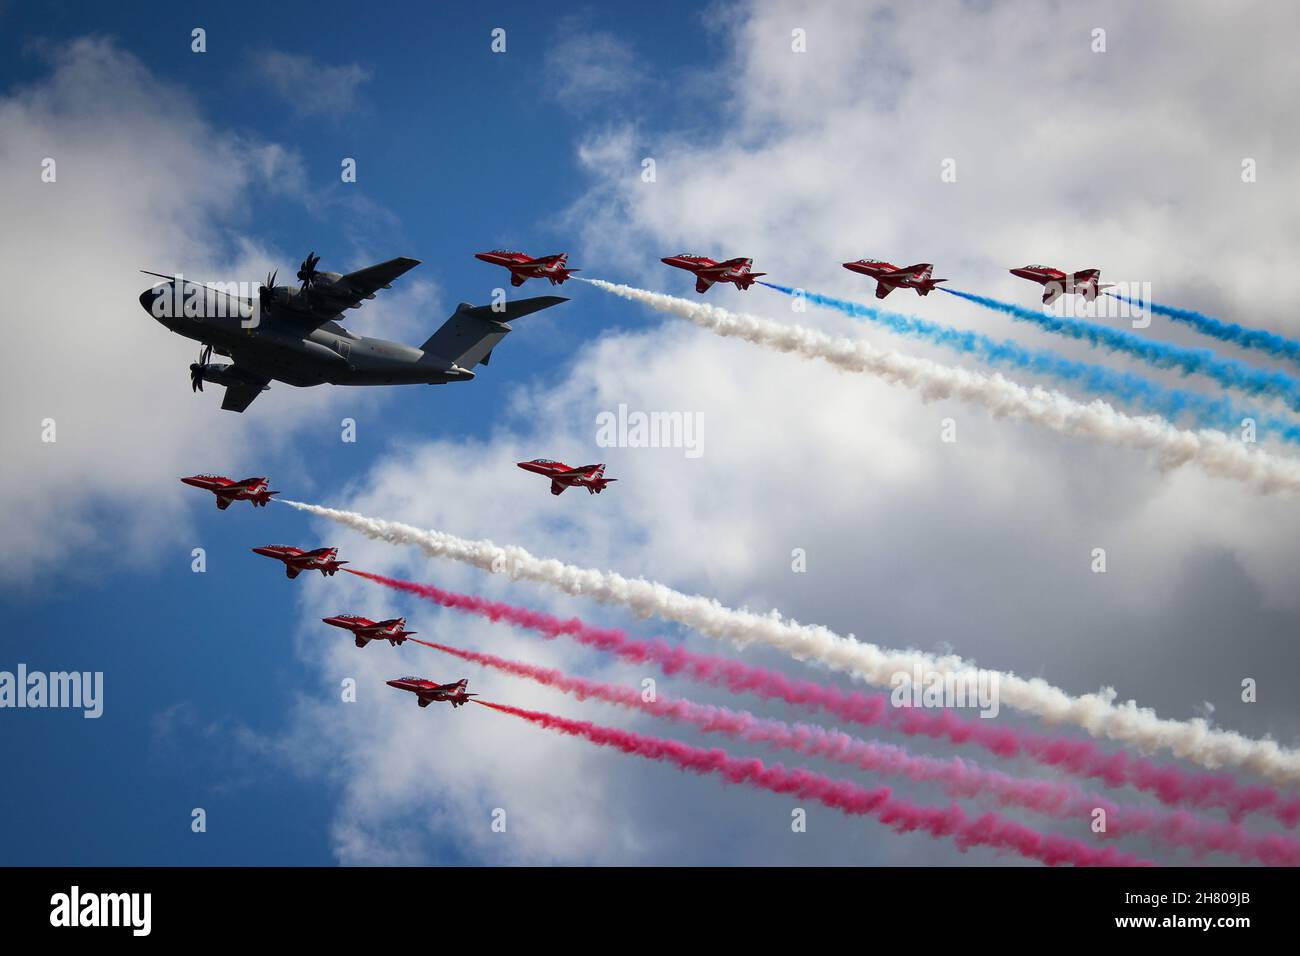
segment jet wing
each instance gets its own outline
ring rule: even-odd
[[[923,273],[929,274],[933,269],[933,265],[926,263],[919,263],[910,266],[902,267],[893,271],[891,275],[903,277],[919,276]]]
[[[346,275],[339,281],[339,285],[346,283],[349,290],[358,294],[353,309],[361,304],[361,300],[372,297],[379,290],[389,288],[394,281],[419,264],[420,260],[404,257],[398,257],[382,263],[364,268]]]
[[[697,279],[695,288],[698,293],[705,293],[715,281],[702,274],[697,274]]]
[[[568,485],[552,478],[550,489],[553,495],[560,495],[565,491]]]
[[[269,379],[259,378],[254,379],[250,376],[249,381],[236,385],[227,386],[221,409],[242,413],[267,387]]]

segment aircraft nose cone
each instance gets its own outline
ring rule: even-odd
[[[673,257],[663,257],[660,261],[665,264],[671,265],[675,264]]]
[[[165,324],[173,317],[171,307],[174,300],[172,283],[161,283],[142,292],[138,300],[144,310],[157,320]]]

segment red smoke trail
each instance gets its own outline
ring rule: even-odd
[[[726,658],[691,652],[663,641],[633,639],[622,629],[599,627],[472,595],[446,591],[437,587],[345,568],[344,570],[393,589],[425,598],[446,607],[533,630],[550,639],[562,634],[635,663],[652,663],[670,677],[680,674],[693,680],[802,707],[819,709],[850,722],[977,746],[1002,758],[1025,757],[1081,777],[1097,779],[1112,787],[1128,785],[1152,795],[1167,805],[1226,809],[1234,820],[1249,812],[1269,813],[1290,828],[1300,821],[1300,799],[1265,785],[1240,786],[1230,774],[1198,773],[1133,757],[1124,752],[1107,753],[1091,741],[1054,737],[1017,728],[992,726],[984,719],[959,717],[949,710],[927,711],[912,707],[892,708],[887,695],[845,691]]]
[[[738,759],[719,749],[706,750],[670,740],[476,699],[479,704],[565,734],[582,737],[598,745],[612,747],[633,755],[669,762],[685,770],[702,774],[718,774],[728,781],[813,800],[851,815],[871,815],[899,833],[922,831],[936,838],[952,837],[961,851],[976,845],[1011,851],[1048,865],[1105,866],[1149,866],[1153,863],[1108,846],[1099,850],[1073,838],[1041,833],[991,811],[973,819],[955,804],[945,808],[918,805],[893,796],[888,788],[868,788],[809,771],[765,764],[756,759]]]
[[[1029,780],[981,768],[956,758],[944,759],[913,755],[901,748],[863,740],[837,730],[761,718],[747,712],[658,696],[649,700],[632,687],[566,675],[558,670],[412,638],[414,642],[464,660],[553,687],[583,700],[593,698],[692,725],[706,732],[716,732],[854,766],[866,771],[900,775],[917,782],[938,782],[954,798],[991,797],[1003,806],[1018,806],[1063,819],[1090,822],[1095,808],[1105,809],[1107,830],[1103,835],[1112,839],[1141,832],[1172,847],[1188,847],[1199,853],[1226,852],[1252,862],[1283,866],[1300,866],[1300,840],[1280,835],[1254,835],[1239,825],[1206,820],[1181,810],[1173,813],[1116,804],[1057,781]]]

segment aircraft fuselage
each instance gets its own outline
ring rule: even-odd
[[[215,298],[207,295],[204,309],[173,308],[176,298],[167,291],[175,283],[165,283],[140,295],[141,304],[164,328],[211,347],[217,353],[237,360],[240,368],[286,384],[303,387],[325,384],[348,385],[437,384],[474,379],[474,372],[428,358],[423,350],[401,343],[355,334],[332,320],[312,328],[289,317],[261,315],[251,306],[247,317],[240,315],[237,307],[211,308]]]

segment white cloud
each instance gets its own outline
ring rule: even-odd
[[[254,77],[268,85],[271,90],[292,106],[299,115],[308,117],[329,116],[346,113],[357,108],[359,88],[372,77],[369,71],[354,63],[335,66],[321,63],[309,56],[268,49],[250,54],[251,71]]]
[[[548,91],[562,103],[573,108],[588,109],[625,99],[649,80],[644,67],[630,43],[613,33],[587,29],[577,20],[568,17],[557,30],[556,40],[548,47],[545,62]]]

